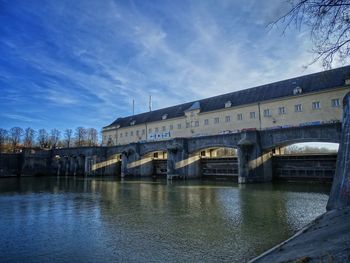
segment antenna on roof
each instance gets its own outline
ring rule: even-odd
[[[134,116],[135,102],[134,98],[133,101],[132,110],[133,114],[132,115]]]
[[[152,111],[152,95],[150,95],[149,98],[149,111]]]

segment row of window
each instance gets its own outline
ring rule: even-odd
[[[193,121],[192,123],[188,122],[186,124],[186,128],[195,127],[199,127],[199,121]],[[313,102],[312,103],[312,109],[315,110],[321,109],[321,104],[319,101],[315,101]],[[331,102],[331,106],[334,107],[339,107],[340,105],[340,100],[338,99],[332,99]],[[303,110],[302,104],[298,104],[294,105],[294,112],[302,112]],[[271,117],[272,113],[271,109],[264,109],[263,112],[263,116],[266,117]],[[283,106],[278,108],[278,114],[280,115],[284,115],[287,113],[286,108]],[[145,129],[140,130],[142,131],[136,130],[135,133],[136,136],[145,135]],[[256,119],[256,112],[250,112],[249,115],[250,119]],[[160,130],[159,128],[155,128],[154,131],[151,127],[147,132],[151,133],[153,132],[158,133]],[[237,114],[237,119],[238,121],[243,120],[243,116],[242,112]],[[219,124],[220,122],[220,118],[215,116],[214,120],[214,124]],[[225,116],[225,122],[227,123],[231,122],[231,116]],[[205,125],[203,126],[209,125],[209,119],[205,119],[203,123]],[[182,127],[181,123],[177,123],[177,129],[181,129]],[[173,130],[175,125],[171,124],[170,123],[169,130]],[[161,131],[164,132],[166,131],[166,126],[162,126]],[[134,131],[130,131],[130,132],[130,136],[134,136]],[[125,131],[124,135],[126,138],[129,134],[129,133]],[[123,137],[123,133],[120,133],[120,137]]]

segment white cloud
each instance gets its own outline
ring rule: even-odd
[[[307,37],[293,30],[284,37],[279,30],[269,30],[264,26],[286,9],[278,0],[262,1],[248,0],[243,5],[239,2],[223,1],[216,3],[202,1],[192,2],[180,5],[174,2],[164,2],[161,6],[142,1],[141,6],[111,1],[82,1],[71,3],[71,1],[46,1],[45,8],[51,15],[48,20],[46,13],[39,13],[35,7],[30,11],[36,15],[47,35],[36,43],[30,43],[20,46],[6,39],[7,46],[12,46],[11,51],[20,63],[24,63],[42,74],[45,81],[30,84],[35,87],[33,97],[41,98],[54,107],[68,108],[77,115],[80,107],[91,121],[91,125],[106,125],[117,117],[131,114],[131,103],[134,98],[137,103],[136,112],[148,111],[148,94],[153,96],[154,108],[158,108],[229,92],[321,70],[319,64],[314,64],[306,70],[302,67],[312,60],[312,55],[306,51],[311,47]],[[46,48],[47,43],[54,46],[54,51]],[[27,32],[21,32],[24,37]]]

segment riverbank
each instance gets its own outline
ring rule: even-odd
[[[337,262],[341,263],[346,262],[350,262],[350,206],[342,209],[329,211],[317,218],[289,239],[267,251],[258,257],[250,261],[250,263],[291,262],[299,263],[314,262]]]

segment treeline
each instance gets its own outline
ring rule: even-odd
[[[44,129],[35,130],[30,127],[24,129],[20,127],[13,127],[8,130],[0,128],[0,152],[16,152],[23,148],[35,148],[48,149],[68,147],[66,148],[74,147],[95,146],[99,145],[99,138],[97,130],[94,128],[77,127],[74,131],[71,129],[65,129],[63,132],[57,129],[52,129],[48,131]]]
[[[337,153],[337,150],[324,147],[303,146],[292,145],[286,147],[284,153],[287,154],[310,154],[327,153]]]

